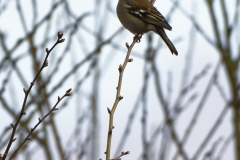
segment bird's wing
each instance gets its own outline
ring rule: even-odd
[[[138,3],[140,2],[138,0],[132,1],[127,0],[126,3],[126,7],[130,14],[131,14],[146,22],[166,29],[171,30],[172,28],[168,23],[164,17],[150,2],[146,0],[142,3]]]

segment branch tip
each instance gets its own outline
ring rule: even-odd
[[[64,95],[69,96],[73,95],[72,94],[72,92],[68,92]]]
[[[71,88],[67,90],[66,93],[73,91],[72,90],[72,88]]]
[[[107,110],[109,114],[111,114],[111,110],[107,107]]]
[[[58,33],[58,37],[60,40],[63,36],[63,33],[59,31]]]

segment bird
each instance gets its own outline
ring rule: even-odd
[[[118,18],[123,26],[128,30],[135,35],[137,35],[152,31],[159,35],[163,40],[166,44],[172,53],[173,54],[178,55],[178,52],[173,44],[165,32],[164,29],[170,30],[171,32],[172,28],[168,23],[164,16],[147,0],[119,0],[116,9],[117,14]]]

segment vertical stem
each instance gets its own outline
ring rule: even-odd
[[[107,142],[106,155],[106,160],[109,160],[110,158],[111,145],[112,135],[112,131],[114,127],[113,124],[113,119],[115,111],[119,102],[123,97],[120,96],[121,88],[122,83],[123,73],[128,62],[131,62],[129,58],[131,53],[131,51],[134,45],[140,40],[142,35],[138,35],[137,37],[136,35],[131,45],[129,46],[126,42],[126,45],[128,49],[128,51],[124,62],[122,66],[121,63],[118,69],[119,71],[119,77],[118,81],[117,90],[115,101],[111,110],[108,107],[109,117],[109,124],[108,133]]]

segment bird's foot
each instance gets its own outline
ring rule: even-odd
[[[141,42],[142,34],[137,34],[133,37],[134,38],[132,39],[138,43],[140,43]]]

